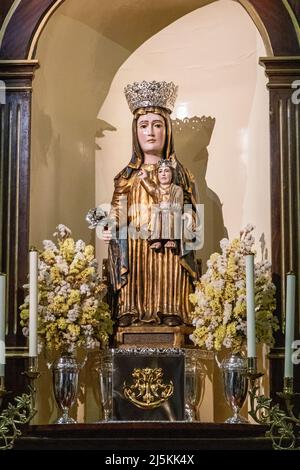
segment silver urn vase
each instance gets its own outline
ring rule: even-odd
[[[59,407],[63,414],[56,420],[55,424],[64,424],[77,423],[74,419],[69,416],[69,411],[75,401],[77,395],[78,379],[80,367],[77,360],[73,355],[68,354],[64,354],[56,360],[52,365],[53,383],[54,396]]]
[[[223,376],[224,392],[226,401],[233,411],[233,415],[224,422],[234,424],[243,424],[249,422],[239,414],[239,412],[245,401],[247,394],[248,387],[247,370],[247,363],[245,358],[240,355],[233,354],[228,358],[223,360],[220,367],[222,371]]]

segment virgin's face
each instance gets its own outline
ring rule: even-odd
[[[158,114],[152,113],[147,113],[147,114],[139,116],[137,123],[137,134],[139,143],[141,148],[144,153],[152,154],[161,157],[162,155],[165,142],[166,132],[165,122],[162,116]]]

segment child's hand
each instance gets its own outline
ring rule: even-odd
[[[139,178],[141,179],[145,179],[148,175],[147,171],[144,169],[140,169],[140,171],[138,173]]]

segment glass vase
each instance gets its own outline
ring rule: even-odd
[[[197,420],[197,409],[203,397],[203,393],[204,389],[203,385],[204,379],[204,372],[199,357],[199,351],[196,349],[185,349],[185,420],[192,422]]]
[[[100,399],[102,408],[103,420],[108,422],[111,418],[112,414],[112,382],[113,378],[112,369],[113,368],[112,363],[112,356],[110,351],[105,351],[101,358],[100,366],[98,368],[99,381],[100,389]]]

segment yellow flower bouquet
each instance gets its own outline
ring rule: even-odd
[[[102,300],[106,292],[106,286],[102,283],[97,271],[98,263],[94,256],[94,247],[86,244],[81,240],[75,242],[71,235],[71,231],[61,223],[53,235],[57,240],[57,244],[49,240],[43,240],[43,250],[39,255],[39,262],[38,285],[39,290],[38,311],[38,337],[39,351],[44,346],[48,349],[64,349],[72,353],[77,347],[83,346],[89,349],[107,344],[109,335],[112,331],[112,322],[108,305]],[[24,335],[28,337],[29,309],[29,297],[27,296],[24,303],[21,307],[21,323]]]
[[[190,300],[194,306],[192,316],[195,329],[191,336],[192,341],[201,348],[218,351],[225,348],[229,348],[234,352],[239,352],[244,348],[246,340],[246,289],[245,254],[254,253],[253,247],[254,243],[253,226],[249,225],[241,232],[240,237],[231,241],[224,239],[220,241],[221,253],[213,253],[207,263],[207,271],[196,284],[195,292],[190,295]],[[272,346],[274,342],[273,332],[279,328],[277,318],[273,315],[276,307],[275,296],[275,286],[272,282],[271,275],[271,264],[263,258],[261,262],[255,262],[255,303],[256,325],[256,341]]]

